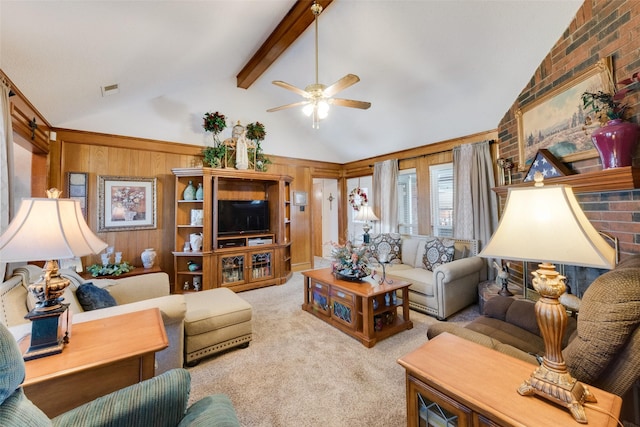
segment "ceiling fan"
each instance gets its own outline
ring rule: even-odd
[[[327,86],[318,82],[318,17],[323,10],[322,6],[314,2],[311,7],[311,11],[314,15],[315,31],[315,83],[309,85],[303,90],[283,81],[273,81],[272,84],[294,92],[305,98],[305,100],[273,108],[267,110],[267,112],[272,112],[299,106],[303,106],[303,113],[308,116],[312,116],[314,129],[319,128],[319,121],[327,117],[330,105],[334,105],[362,109],[367,109],[371,106],[370,102],[359,101],[339,98],[332,98],[335,94],[355,84],[360,80],[358,76],[353,74],[348,74],[329,86]]]

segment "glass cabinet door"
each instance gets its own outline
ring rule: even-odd
[[[251,254],[251,280],[259,280],[271,278],[273,277],[273,267],[272,263],[273,255],[273,251],[265,251]]]
[[[410,376],[408,384],[408,397],[407,395],[408,412],[410,419],[409,425],[420,427],[447,427],[468,426],[471,419],[471,411],[464,406],[418,380]]]
[[[222,285],[235,284],[245,281],[245,254],[236,254],[221,257],[220,261],[221,281]]]

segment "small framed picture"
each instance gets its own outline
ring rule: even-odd
[[[301,191],[293,191],[293,204],[296,206],[306,206],[308,202],[307,201],[307,192]]]
[[[87,205],[88,183],[88,174],[81,172],[67,172],[67,188],[66,197],[79,201],[81,209],[86,221],[87,219]]]

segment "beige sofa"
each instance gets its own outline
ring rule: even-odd
[[[392,242],[395,238],[400,240],[399,254],[392,248],[392,262],[386,266],[386,274],[388,278],[404,280],[411,282],[409,289],[409,304],[411,308],[434,316],[440,320],[445,319],[460,310],[474,303],[477,299],[477,286],[480,281],[480,276],[486,264],[484,260],[477,256],[478,250],[478,242],[473,240],[449,239],[454,241],[455,252],[452,261],[442,264],[431,271],[426,268],[423,262],[426,243],[436,238],[431,236],[413,235],[403,235],[387,233],[372,238],[368,248],[373,257],[377,256],[378,244],[382,241]],[[375,267],[378,275],[382,272],[382,267]]]
[[[75,296],[76,288],[85,281],[73,271],[61,270],[62,274],[71,280],[71,285],[65,290],[64,302],[69,303],[72,314],[72,323],[80,323],[92,320],[156,307],[160,309],[169,342],[169,348],[156,353],[156,373],[161,373],[173,368],[182,367],[184,355],[184,322],[186,311],[186,303],[183,295],[170,295],[170,286],[168,274],[162,272],[152,273],[118,279],[90,279],[96,286],[107,288],[118,304],[117,306],[85,312]],[[36,266],[28,265],[14,270],[13,276],[0,285],[0,320],[18,340],[31,332],[31,323],[23,317],[28,313],[30,296],[26,286],[40,277],[42,269]]]

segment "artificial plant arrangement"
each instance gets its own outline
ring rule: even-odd
[[[125,273],[132,271],[135,267],[125,261],[119,264],[109,264],[105,265],[101,264],[94,264],[88,267],[87,271],[91,273],[92,277],[107,276],[118,276]]]
[[[207,112],[203,117],[203,127],[205,131],[212,133],[214,143],[213,146],[208,146],[203,150],[204,160],[210,167],[220,167],[226,153],[226,146],[220,142],[218,135],[227,127],[226,116],[217,111],[214,113]]]
[[[267,165],[271,163],[270,159],[264,155],[261,145],[261,141],[265,140],[266,133],[265,126],[259,122],[249,123],[246,127],[246,132],[245,134],[246,138],[254,142],[255,144],[255,169],[263,172],[267,170]]]
[[[623,102],[624,98],[631,92],[640,87],[640,72],[636,72],[629,78],[621,80],[616,84],[611,81],[612,93],[603,91],[591,92],[586,91],[581,96],[583,108],[587,114],[593,114],[598,121],[602,126],[612,120],[628,120],[629,105]],[[586,125],[591,124],[592,118],[588,115]],[[620,84],[622,87],[617,89]]]
[[[371,274],[371,269],[366,265],[369,257],[368,251],[366,245],[357,247],[353,245],[349,240],[343,245],[336,243],[332,243],[333,248],[331,254],[333,261],[332,266],[334,274],[339,278],[350,280],[359,280]]]
[[[616,90],[616,84],[611,83],[612,93],[602,91],[594,92],[584,92],[581,97],[584,110],[589,114],[593,114],[601,126],[592,132],[591,139],[599,154],[603,169],[631,166],[633,162],[633,157],[640,133],[638,125],[629,121],[629,106],[622,101],[628,93],[638,88],[640,84],[639,74],[635,72],[632,77],[618,82],[618,85],[623,85],[622,89]],[[593,121],[589,115],[585,121],[585,130]]]

